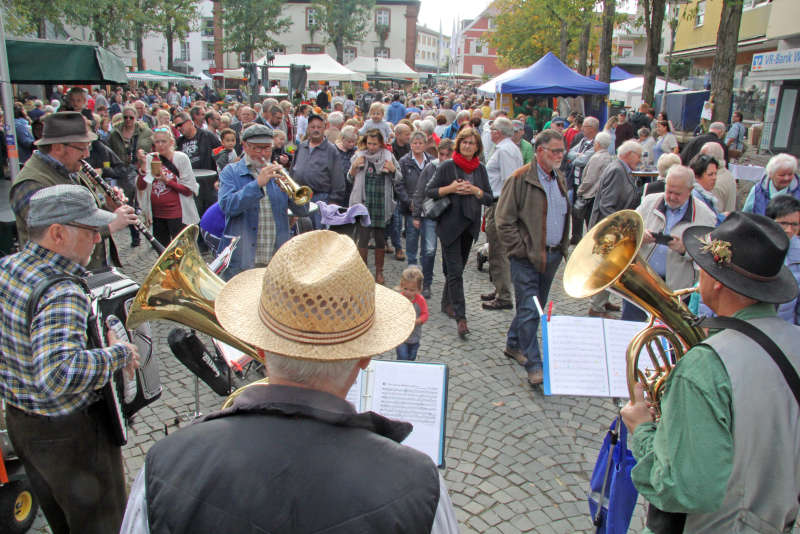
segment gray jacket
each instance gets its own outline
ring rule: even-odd
[[[637,208],[641,194],[637,186],[636,181],[631,172],[621,160],[617,159],[608,165],[600,178],[600,187],[596,195],[590,220],[590,227],[609,215],[621,210]]]

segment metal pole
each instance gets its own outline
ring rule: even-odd
[[[17,142],[14,124],[13,91],[11,85],[11,79],[7,56],[6,43],[2,17],[0,17],[0,93],[2,96],[2,105],[5,114],[4,123],[4,139],[7,149],[8,163],[11,179],[13,180],[19,172],[19,161],[17,149]]]

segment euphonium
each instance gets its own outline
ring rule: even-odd
[[[238,388],[229,395],[224,402],[221,409],[226,409],[233,405],[236,398],[247,390],[252,387],[267,385],[269,383],[269,379],[270,378],[266,377],[245,385]]]
[[[308,186],[301,186],[297,184],[283,167],[279,168],[280,176],[276,178],[277,183],[279,186],[296,205],[303,205],[309,202],[313,195],[313,191]]]
[[[214,302],[225,282],[210,270],[196,247],[198,228],[195,224],[184,229],[169,245],[163,252],[141,286],[134,299],[126,323],[127,329],[132,329],[144,322],[156,319],[169,319],[205,333],[242,351],[252,358],[262,360],[255,348],[233,336],[221,327],[216,318],[214,308]]]
[[[671,291],[660,277],[639,254],[644,233],[644,224],[640,215],[632,210],[623,210],[609,216],[598,223],[582,238],[570,257],[564,272],[564,288],[569,295],[578,298],[588,297],[604,290],[608,290],[636,304],[651,315],[646,327],[634,337],[628,347],[626,357],[629,395],[632,399],[636,381],[642,383],[650,401],[658,408],[665,380],[679,358],[692,346],[705,339],[705,332],[694,324],[695,318],[681,300],[681,296],[695,290],[691,289]],[[654,368],[642,370],[639,366],[639,357],[645,349]],[[656,317],[670,328],[655,326]]]

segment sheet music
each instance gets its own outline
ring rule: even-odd
[[[243,366],[253,359],[252,358],[240,350],[217,339],[212,339],[213,342],[219,350],[227,365],[234,370],[241,370]]]
[[[446,366],[435,364],[416,364],[405,362],[381,361],[373,360],[369,366],[375,371],[372,380],[372,410],[386,417],[412,423],[414,428],[403,444],[416,449],[428,455],[439,466],[443,461],[443,422],[444,410]]]
[[[645,327],[647,323],[607,319],[603,319],[606,345],[607,363],[609,371],[609,379],[610,397],[629,398],[626,374],[626,354],[628,346],[635,335]],[[640,360],[640,367],[652,366],[648,360]]]
[[[610,396],[609,389],[603,324],[602,320],[588,317],[553,316],[547,324],[547,357],[545,373],[547,374],[549,387],[545,389],[545,394],[591,396]]]
[[[362,405],[362,393],[364,371],[360,369],[355,382],[348,392],[346,398],[346,400],[354,406],[357,412],[365,411]]]

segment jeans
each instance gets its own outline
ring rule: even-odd
[[[397,250],[402,250],[403,247],[401,238],[403,222],[403,217],[400,212],[397,204],[391,219],[386,229],[386,231],[391,240],[392,246]]]
[[[328,226],[321,223],[321,214],[319,210],[315,210],[309,213],[309,217],[311,220],[312,226],[314,230],[324,229]],[[330,195],[329,193],[320,193],[314,192],[313,197],[313,201],[322,201],[327,203],[329,199]]]
[[[420,237],[422,226],[419,230],[413,226],[414,217],[410,215],[403,215],[402,218],[404,220],[406,231],[406,249],[407,265],[418,265],[417,257],[419,246]]]
[[[417,353],[419,348],[419,343],[402,343],[396,347],[397,360],[413,361],[416,360]]]
[[[422,250],[421,251],[421,263],[423,275],[423,287],[431,287],[432,283],[434,266],[437,248],[436,221],[431,219],[422,219],[421,226],[419,230]]]
[[[533,297],[537,297],[542,307],[546,306],[551,285],[563,257],[560,252],[547,252],[546,268],[544,273],[540,272],[525,258],[510,257],[511,278],[514,286],[516,313],[507,334],[507,348],[521,350],[527,359],[525,367],[527,371],[537,371],[542,369],[542,361],[537,336],[540,319]]]

